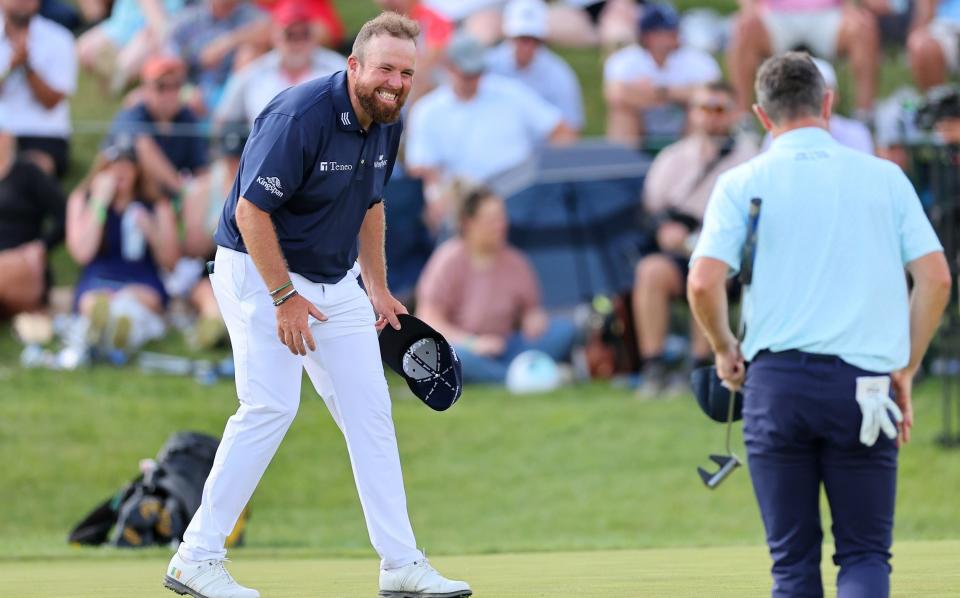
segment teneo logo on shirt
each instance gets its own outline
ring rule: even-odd
[[[268,192],[278,197],[282,198],[284,194],[281,183],[278,177],[258,177],[257,182]]]
[[[350,171],[354,168],[352,164],[346,164],[340,163],[333,161],[321,161],[319,164],[319,169],[321,172],[338,171]]]
[[[387,165],[388,161],[389,160],[385,159],[383,154],[380,154],[378,158],[374,163],[374,167],[378,169],[383,168]]]

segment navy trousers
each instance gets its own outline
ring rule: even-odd
[[[834,562],[840,568],[837,580],[838,598],[885,598],[889,595],[890,555],[894,514],[898,449],[894,441],[881,434],[874,447],[866,447],[858,441],[862,415],[855,399],[856,377],[878,375],[853,366],[835,357],[787,351],[778,353],[762,352],[750,363],[744,389],[744,433],[750,473],[766,531],[767,541],[773,562],[773,598],[819,598],[824,596],[820,570],[822,531],[819,507],[820,485],[824,486],[832,515],[835,544]]]

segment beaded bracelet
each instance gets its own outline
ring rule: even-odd
[[[269,293],[271,297],[273,297],[278,294],[278,293],[291,286],[292,286],[292,280],[288,280],[286,283],[275,289]]]
[[[273,306],[278,307],[287,301],[294,296],[299,294],[296,289],[291,289],[288,293],[281,297],[273,301]]]

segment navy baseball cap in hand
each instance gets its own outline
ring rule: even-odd
[[[428,406],[437,411],[443,411],[451,407],[462,395],[462,373],[460,361],[455,351],[440,333],[416,317],[401,313],[398,317],[402,329],[396,330],[388,324],[381,332],[379,338],[382,359],[392,370],[404,378],[412,392]]]
[[[734,400],[733,421],[739,421],[742,417],[743,396],[740,391],[731,393],[730,389],[724,386],[716,371],[714,366],[696,368],[691,374],[691,383],[694,396],[699,406],[708,417],[717,422],[726,423],[728,418],[729,403],[732,393]]]

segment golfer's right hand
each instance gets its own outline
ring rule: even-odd
[[[717,373],[726,386],[732,390],[739,390],[743,385],[746,371],[744,359],[741,353],[739,343],[733,342],[728,348],[715,352],[715,358]]]
[[[314,304],[299,294],[289,299],[276,308],[277,328],[279,340],[290,349],[291,353],[303,356],[309,351],[316,351],[316,345],[308,321],[311,315],[321,322],[328,319]]]

